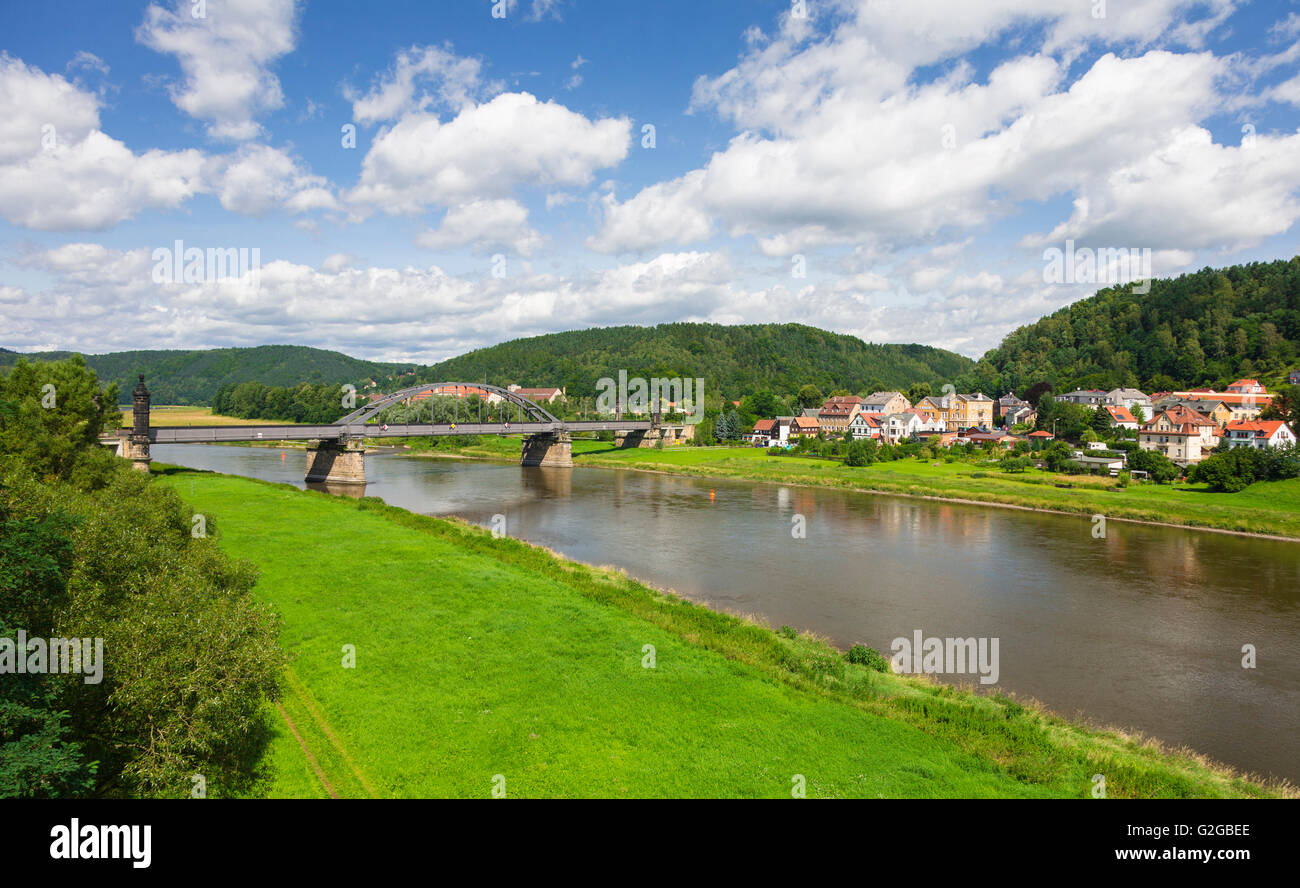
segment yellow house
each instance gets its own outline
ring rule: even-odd
[[[1207,399],[1201,400],[1167,398],[1157,403],[1154,410],[1158,413],[1175,406],[1180,406],[1192,409],[1213,421],[1216,427],[1222,427],[1235,420],[1234,412],[1224,401]]]
[[[1258,419],[1263,409],[1271,403],[1273,395],[1266,393],[1252,392],[1178,391],[1170,393],[1172,397],[1180,400],[1199,403],[1197,409],[1200,410],[1200,404],[1205,404],[1207,409],[1210,403],[1220,403],[1226,406],[1231,413],[1230,421],[1252,421]]]
[[[965,427],[971,427],[976,426],[988,428],[992,427],[993,419],[994,401],[982,393],[977,393],[971,394],[959,394],[957,398],[961,411],[961,420]]]
[[[918,402],[915,409],[929,422],[937,420],[943,422],[947,430],[955,430],[973,427],[992,428],[994,401],[981,393],[938,396],[929,396]]]
[[[915,408],[928,423],[943,422],[945,428],[951,428],[949,421],[956,399],[947,399],[949,403],[945,405],[945,398],[941,396],[928,396],[923,398],[916,404]]]

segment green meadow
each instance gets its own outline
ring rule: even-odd
[[[1300,538],[1300,479],[1276,482],[1259,482],[1238,493],[1211,493],[1204,485],[1136,483],[1122,489],[1112,477],[1056,474],[1037,469],[1015,474],[1001,472],[997,465],[909,458],[852,468],[828,459],[785,455],[775,456],[754,447],[678,447],[620,449],[609,443],[581,440],[573,445],[575,465],[660,471],[704,477],[744,479],[769,483],[801,484],[1004,505],[1176,525]],[[485,437],[478,444],[454,449],[441,445],[434,450],[480,458],[518,459],[518,439]]]
[[[351,500],[235,477],[156,466],[156,482],[170,487],[206,518],[222,549],[260,567],[257,591],[283,618],[282,643],[292,658],[274,714],[278,732],[267,759],[264,793],[275,797],[490,797],[495,786],[509,797],[591,797],[702,796],[789,798],[800,786],[811,797],[1091,797],[1094,774],[1105,774],[1108,797],[1198,797],[1291,795],[1291,787],[1259,784],[1184,751],[1166,751],[1153,741],[1071,724],[1025,701],[976,694],[859,665],[817,638],[778,631],[663,594],[614,571],[569,562],[539,548],[459,522],[416,515],[371,499]]]

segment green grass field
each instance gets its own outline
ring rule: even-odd
[[[1144,521],[1300,538],[1300,479],[1257,483],[1238,493],[1212,493],[1200,485],[1133,484],[1121,489],[1113,478],[1081,475],[1058,475],[1034,469],[1018,474],[1003,473],[994,465],[905,459],[855,468],[830,460],[793,456],[770,456],[761,448],[721,447],[615,448],[612,444],[593,441],[574,441],[575,465],[651,470],[710,477],[799,484],[961,500]],[[493,437],[453,452],[483,458],[518,459],[518,441]]]
[[[507,796],[709,796],[788,797],[801,776],[809,797],[988,796],[1090,796],[1092,774],[1105,773],[1110,797],[1265,795],[1292,793],[1288,787],[1261,787],[1185,754],[1171,754],[1138,739],[1084,729],[1010,699],[985,697],[856,665],[816,638],[787,636],[652,590],[619,573],[566,562],[541,549],[464,524],[409,513],[370,499],[358,501],[223,475],[159,467],[156,478],[206,515],[224,550],[262,568],[257,592],[284,617],[282,642],[293,658],[275,716],[279,731],[270,755],[270,796],[488,796],[502,778]],[[355,648],[355,668],[342,668],[346,644]],[[655,668],[642,668],[648,644],[655,649]]]
[[[213,414],[210,408],[198,406],[177,406],[157,405],[150,408],[150,425],[157,427],[198,426],[234,426],[274,424],[283,425],[292,423],[279,422],[273,423],[267,420],[253,419],[245,419],[223,415]],[[132,425],[132,413],[130,409],[122,411],[122,423],[123,427]]]

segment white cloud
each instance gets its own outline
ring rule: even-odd
[[[527,17],[528,21],[538,22],[545,18],[550,18],[557,21],[561,20],[560,10],[564,4],[564,0],[532,0],[531,8]]]
[[[332,256],[317,268],[264,257],[256,288],[247,277],[196,284],[155,284],[149,250],[117,251],[94,244],[73,244],[23,257],[24,266],[47,271],[56,279],[52,289],[5,291],[8,347],[68,347],[100,351],[134,347],[196,347],[281,341],[309,343],[363,356],[433,360],[515,336],[526,336],[563,327],[658,321],[691,316],[702,317],[729,297],[733,276],[725,257],[704,253],[672,254],[579,277],[533,274],[506,277],[453,277],[435,266],[416,268],[354,267],[349,256]],[[131,325],[105,323],[105,318],[133,316]]]
[[[92,70],[104,75],[110,74],[110,68],[102,59],[93,53],[83,50],[77,52],[67,66],[68,70],[79,69]]]
[[[176,0],[172,10],[150,4],[136,33],[139,41],[155,51],[176,56],[183,74],[183,83],[173,85],[170,91],[173,103],[191,117],[207,121],[207,132],[216,139],[242,141],[257,137],[263,131],[255,118],[284,105],[280,82],[269,69],[274,60],[294,50],[296,0],[206,0],[203,17],[195,17],[196,6],[188,0]]]
[[[1192,162],[1185,134],[1226,104],[1220,88],[1239,60],[1159,49],[1124,58],[1104,53],[1070,83],[1068,61],[1038,52],[1006,59],[979,83],[963,63],[930,82],[913,82],[912,58],[901,64],[885,47],[903,39],[903,33],[966,47],[960,23],[985,22],[972,33],[994,35],[1022,16],[1007,2],[983,4],[918,3],[916,15],[889,15],[898,4],[884,2],[862,7],[824,39],[815,41],[787,21],[774,41],[757,40],[738,66],[716,78],[697,81],[692,108],[698,112],[713,109],[744,129],[699,170],[649,186],[623,203],[605,197],[603,227],[587,244],[601,251],[650,250],[701,242],[720,229],[732,236],[752,236],[765,256],[789,255],[828,246],[883,242],[899,247],[936,242],[1022,212],[1023,204],[1069,194],[1092,208],[1132,205],[1111,193],[1125,183],[1140,179],[1148,204],[1184,213],[1161,242],[1182,236],[1186,226],[1201,226],[1182,247],[1247,245],[1286,228],[1298,217],[1293,194],[1300,185],[1300,166],[1273,161],[1296,143],[1261,138],[1253,163],[1233,147],[1202,145]],[[1163,37],[1193,42],[1198,38],[1176,29],[1189,4],[1152,1],[1109,11],[1098,40],[1147,43]],[[1230,212],[1188,213],[1187,193],[1256,208],[1255,218],[1243,221]],[[1053,34],[1084,23],[1060,4],[1048,3],[1035,16],[1058,22]],[[1232,6],[1226,1],[1213,4],[1206,28]],[[1149,229],[1156,213],[1140,214]],[[1076,212],[1074,230],[1088,227]]]
[[[596,170],[618,164],[628,151],[630,123],[626,118],[606,118],[593,121],[554,102],[540,102],[528,93],[505,93],[484,104],[464,107],[457,116],[445,123],[432,113],[418,112],[408,114],[377,136],[364,160],[359,182],[347,198],[363,212],[377,208],[389,213],[415,214],[431,206],[449,206],[477,199],[507,197],[518,186],[571,186],[588,184]]]
[[[1300,134],[1276,137],[1258,135],[1251,146],[1214,145],[1208,132],[1200,127],[1188,127],[1176,133],[1168,144],[1144,157],[1115,170],[1076,200],[1072,215],[1044,238],[1030,239],[1029,243],[1040,245],[1072,239],[1114,246],[1175,250],[1245,247],[1287,230],[1300,215],[1300,163]]]
[[[263,145],[245,145],[235,153],[210,160],[208,174],[225,209],[246,215],[260,216],[280,207],[292,212],[337,209],[337,203],[324,178],[309,174],[286,152]]]
[[[934,266],[919,268],[910,275],[910,285],[913,290],[921,292],[932,291],[951,275],[952,269],[948,267],[939,267]]]
[[[344,96],[353,103],[353,119],[362,125],[391,120],[414,111],[426,111],[434,107],[443,107],[456,110],[471,104],[481,93],[499,90],[499,85],[486,83],[482,79],[482,66],[480,60],[456,56],[449,47],[413,46],[398,53],[392,68],[377,81],[364,96],[351,87],[345,87]]]
[[[713,232],[712,217],[701,205],[705,175],[704,171],[693,171],[684,177],[647,187],[630,200],[619,204],[611,193],[604,195],[601,200],[604,211],[604,222],[601,232],[587,240],[587,246],[596,251],[608,253],[644,250],[666,243],[694,243],[708,238]]]
[[[99,127],[98,100],[92,95],[83,91],[58,74],[47,75],[36,67],[26,65],[19,59],[0,53],[0,165],[29,158],[41,152],[52,141],[67,144],[80,142]]]
[[[352,266],[357,262],[356,257],[351,254],[345,253],[336,253],[328,256],[321,262],[320,269],[325,272],[333,274],[341,271]]]
[[[439,228],[422,231],[416,238],[417,245],[432,250],[445,250],[471,245],[480,253],[498,249],[508,249],[527,257],[541,247],[541,236],[527,224],[528,212],[526,208],[511,199],[475,201],[454,207],[447,212]]]
[[[1277,101],[1300,107],[1300,73],[1294,77],[1271,88],[1265,94],[1267,98]]]
[[[12,57],[0,55],[0,214],[11,223],[38,230],[103,230],[148,208],[172,209],[203,189],[201,152],[193,150],[174,152],[151,150],[139,155],[99,130],[98,100],[56,74],[49,75]]]

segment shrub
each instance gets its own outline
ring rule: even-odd
[[[782,625],[778,632],[779,635],[788,639],[794,639],[797,635],[796,629],[788,625]]]
[[[853,644],[845,656],[850,663],[865,666],[877,672],[889,672],[889,661],[880,653],[874,649],[862,644]]]

